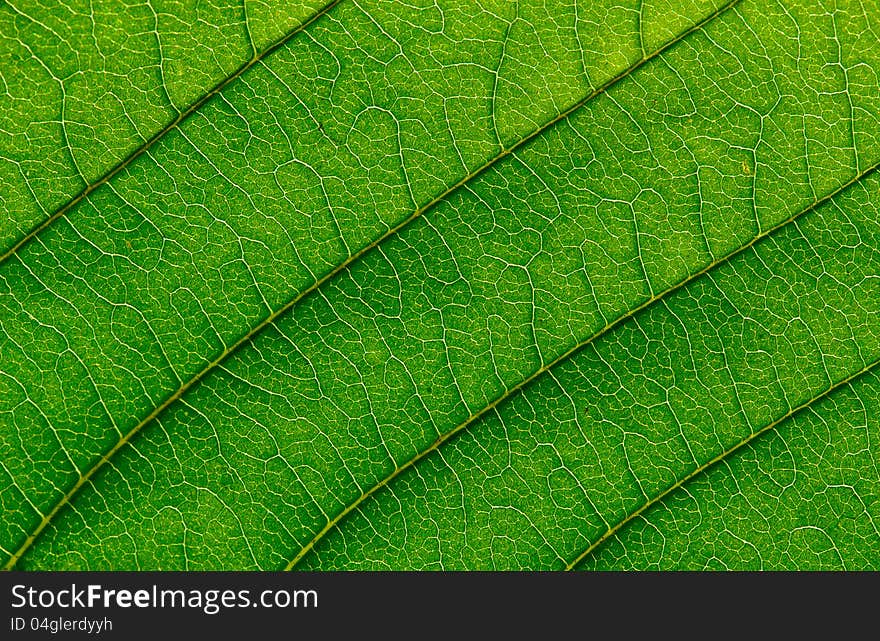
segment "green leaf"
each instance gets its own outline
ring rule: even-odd
[[[577,3],[549,9],[542,3],[359,3],[344,1],[269,19],[272,7],[234,13],[251,49],[223,50],[226,6],[212,18],[184,17],[176,4],[154,14],[166,22],[198,24],[172,54],[159,51],[151,70],[191,65],[200,72],[125,82],[143,91],[113,107],[148,134],[129,137],[94,95],[95,135],[0,153],[17,167],[36,166],[0,183],[13,215],[2,229],[10,239],[0,267],[0,547],[10,568],[214,569],[690,567],[877,568],[880,562],[876,363],[880,357],[880,5],[871,1],[833,4],[683,1]],[[84,52],[73,77],[111,71],[90,57],[92,35],[56,8],[31,25],[65,24],[72,34],[4,29],[4,48],[41,62],[62,45]],[[133,18],[105,33],[117,51],[142,62]],[[19,108],[2,125],[27,142],[37,113]],[[142,107],[147,84],[180,109],[180,116]],[[65,181],[80,151],[91,165],[81,181]],[[20,87],[26,71],[16,71],[4,84]]]
[[[0,128],[6,133],[0,142],[0,200],[9,217],[0,222],[0,252],[9,252],[124,167],[134,157],[200,107],[204,102],[329,8],[316,0],[289,5],[246,1],[240,5],[215,2],[184,3],[156,0],[146,3],[103,1],[93,2],[76,1],[51,9],[12,1],[0,6],[0,52],[3,62],[3,93],[0,97]]]

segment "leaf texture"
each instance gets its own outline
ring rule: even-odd
[[[143,3],[123,2],[70,2],[54,9],[12,1],[0,6],[0,54],[2,58],[4,92],[0,99],[0,128],[12,134],[0,139],[0,201],[8,215],[0,227],[0,252],[7,253],[102,182],[200,106],[204,101],[333,4],[322,7],[314,0],[288,5],[246,1],[242,4],[194,3],[161,0]]]
[[[94,166],[78,186],[40,190],[45,218],[27,235],[15,214],[8,225],[11,247],[0,265],[0,441],[4,474],[0,542],[10,568],[329,568],[876,567],[879,563],[875,364],[880,356],[880,178],[879,6],[874,3],[621,3],[608,1],[549,8],[539,3],[397,5],[348,2],[293,11],[241,54],[177,84],[184,118],[143,120],[154,138],[111,135],[120,148],[90,155]],[[55,181],[66,172],[43,150],[29,149]],[[36,48],[38,37],[17,32],[15,46]],[[9,128],[26,133],[29,122],[13,115]]]

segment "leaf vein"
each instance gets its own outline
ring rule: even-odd
[[[786,227],[802,216],[814,210],[880,168],[880,161],[867,170],[817,201],[755,237],[748,243],[711,263],[698,272],[652,296],[636,307],[615,319],[593,334],[550,362],[537,369],[519,383],[509,388],[479,411],[474,413],[454,428],[439,437],[427,448],[396,469],[357,499],[331,521],[291,560],[286,569],[291,570],[312,549],[316,543],[368,498],[387,485],[402,472],[413,466],[428,455],[437,450],[450,439],[493,410],[500,404],[525,388],[533,381],[559,364],[571,358],[599,338],[647,308],[665,299],[669,295],[749,249],[762,240]],[[866,371],[878,363],[876,361],[860,372]],[[796,408],[789,410],[787,416],[794,412]],[[852,380],[857,374],[847,379]]]
[[[610,89],[693,33],[702,30],[706,25],[736,6],[741,0],[730,0],[710,14],[602,84],[545,123],[539,126],[443,191],[402,221],[388,229],[384,234],[363,247],[271,313],[205,365],[202,369],[170,395],[135,426],[127,432],[85,472],[40,522],[6,563],[5,569],[10,570],[58,514],[103,466],[107,463],[145,427],[242,346],[248,344],[260,333],[291,308],[389,238],[396,234],[461,188],[466,188],[471,181],[508,156]],[[503,395],[451,431],[441,435],[429,448],[401,466],[397,466],[393,474],[365,493],[331,523],[336,522],[379,488],[506,398],[521,389],[539,375],[662,296],[684,284],[690,278],[649,299],[627,314],[605,325],[600,331],[551,362],[547,363],[520,383],[506,390]],[[119,166],[46,221],[0,258],[0,265],[40,231],[84,198],[95,188],[123,169],[134,157],[130,157]],[[334,0],[309,20],[214,89],[212,93],[201,101],[200,105],[294,35],[326,13],[342,0]],[[181,120],[196,110],[192,108],[147,143],[141,151],[149,151],[150,146],[163,134],[179,124]],[[757,237],[748,244],[698,272],[694,278],[757,242]],[[841,188],[814,203],[806,212],[839,192]],[[846,186],[866,175],[869,171],[849,181]],[[328,526],[315,540],[324,535]],[[791,221],[792,217],[775,228]]]
[[[649,499],[636,510],[621,520],[565,566],[565,570],[569,571],[575,568],[578,564],[615,535],[624,527],[674,491],[684,486],[694,478],[706,472],[717,464],[726,461],[731,455],[753,442],[759,437],[811,407],[811,406],[829,396],[834,392],[853,382],[869,373],[880,364],[880,357],[854,373],[832,385],[824,391],[799,405],[790,409],[786,414],[749,435],[734,445],[698,467],[655,496]]]
[[[82,190],[45,219],[36,225],[0,256],[0,266],[54,222],[64,216],[99,187],[105,184],[131,164],[134,160],[150,150],[164,136],[178,127],[212,98],[256,64],[278,49],[341,2],[343,0],[332,0],[311,16],[267,48],[261,53],[253,57],[209,90],[186,109],[178,112],[178,116],[141,145],[136,148],[126,157],[108,170],[105,174]],[[73,151],[69,144],[65,135],[65,142],[79,176],[83,177],[73,156]],[[63,80],[57,79],[61,83],[63,89]]]

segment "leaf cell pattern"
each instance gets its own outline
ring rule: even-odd
[[[235,5],[166,3],[27,9],[10,2],[0,17],[5,95],[0,196],[9,215],[0,231],[0,449],[2,461],[0,548],[10,568],[151,569],[875,568],[880,564],[877,361],[880,356],[880,39],[880,6],[873,2],[574,2],[551,7],[535,2],[393,4],[344,1],[289,9],[256,2]]]

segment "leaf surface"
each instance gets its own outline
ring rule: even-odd
[[[12,566],[27,568],[546,568],[611,564],[709,566],[719,558],[682,544],[668,557],[661,542],[696,512],[753,545],[757,555],[720,561],[731,567],[766,558],[770,567],[811,566],[808,531],[826,532],[844,567],[876,567],[877,547],[861,546],[879,509],[872,440],[861,449],[843,436],[854,420],[869,435],[872,415],[833,417],[836,406],[877,406],[872,369],[880,355],[880,219],[878,6],[855,2],[830,10],[799,2],[761,4],[745,0],[727,5],[579,3],[551,13],[536,3],[404,7],[341,1],[227,83],[190,114],[10,252],[0,267],[0,415],[4,473],[2,546]],[[758,496],[762,480],[747,464],[758,455],[770,476],[795,470],[794,492],[808,507],[821,486],[834,468],[855,497],[832,513],[853,511],[852,527],[834,531],[822,510],[801,509],[798,500],[749,502],[766,517],[787,512],[786,528],[768,537],[729,528],[730,508],[711,501],[735,479]],[[820,451],[816,430],[780,455],[769,442],[827,415],[828,440],[845,438],[835,457]],[[680,497],[701,483],[711,485],[686,506]]]
[[[7,133],[0,142],[0,202],[9,215],[0,222],[0,252],[3,256],[108,178],[200,106],[210,96],[328,8],[315,0],[270,5],[246,0],[241,3],[208,2],[192,3],[162,0],[141,3],[108,1],[74,2],[51,8],[12,0],[0,7],[0,52],[4,90],[0,100],[0,129]]]

